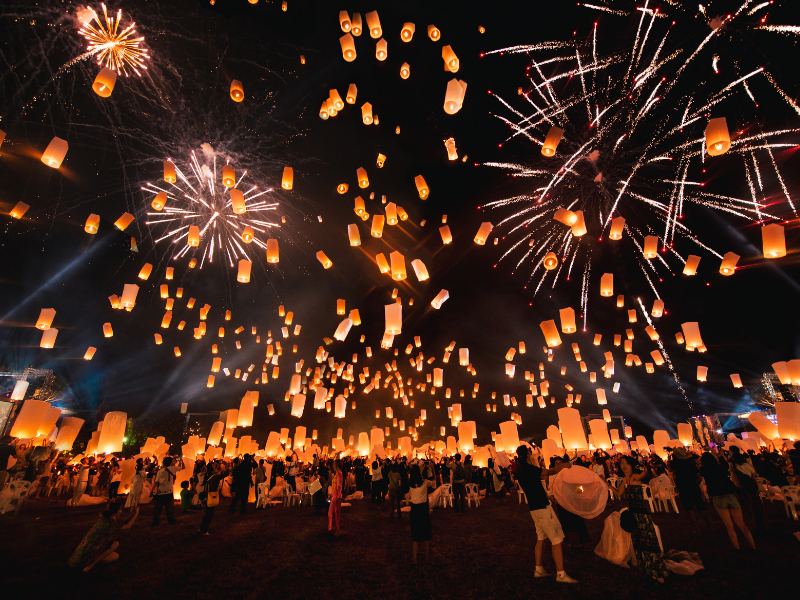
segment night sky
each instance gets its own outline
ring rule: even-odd
[[[482,57],[481,52],[516,44],[589,36],[595,19],[612,40],[630,34],[631,20],[587,10],[566,1],[519,3],[350,2],[342,5],[291,0],[285,14],[278,3],[164,1],[110,2],[133,16],[151,54],[147,76],[119,78],[111,99],[100,99],[90,89],[97,68],[88,60],[61,72],[58,68],[82,51],[71,2],[5,3],[0,8],[0,126],[7,134],[0,157],[0,370],[18,371],[28,366],[54,369],[64,388],[57,405],[93,421],[108,410],[122,410],[146,425],[176,416],[180,403],[187,401],[194,412],[235,408],[246,389],[261,390],[252,434],[262,442],[269,430],[302,424],[319,429],[321,438],[367,430],[375,423],[374,410],[390,404],[409,423],[425,407],[429,418],[419,440],[434,438],[447,420],[445,399],[437,412],[428,394],[416,396],[416,409],[405,408],[384,389],[362,397],[343,423],[307,405],[302,422],[292,417],[283,398],[296,359],[312,367],[316,349],[337,327],[336,298],[360,309],[363,325],[328,348],[340,360],[350,360],[362,332],[376,353],[373,370],[393,357],[377,351],[383,328],[383,309],[394,286],[362,251],[348,246],[346,226],[358,221],[352,210],[357,166],[368,169],[372,191],[404,206],[411,218],[400,227],[387,227],[382,240],[372,239],[361,224],[362,249],[373,253],[397,248],[405,254],[410,278],[397,288],[416,303],[404,309],[403,334],[394,341],[407,377],[411,371],[402,348],[420,334],[426,356],[438,356],[451,339],[468,348],[479,377],[473,378],[457,367],[457,352],[446,369],[446,385],[468,390],[462,402],[465,420],[476,419],[481,443],[513,410],[523,415],[521,433],[540,439],[564,402],[566,383],[583,395],[582,413],[598,413],[592,385],[577,370],[568,344],[579,341],[586,361],[599,371],[603,353],[590,344],[595,331],[607,340],[627,327],[626,313],[590,289],[589,331],[568,336],[548,369],[555,405],[525,408],[523,372],[543,360],[539,321],[558,318],[558,308],[579,305],[580,282],[570,281],[534,295],[522,275],[497,260],[502,244],[479,247],[471,242],[480,221],[497,219],[480,205],[523,190],[524,184],[480,163],[543,160],[537,147],[523,139],[502,145],[509,129],[492,115],[501,108],[488,89],[509,99],[525,84],[526,55]],[[618,394],[609,393],[609,408],[632,423],[637,433],[667,427],[696,413],[746,410],[762,373],[774,362],[800,356],[797,225],[777,186],[770,184],[757,194],[786,220],[788,256],[776,262],[762,259],[760,226],[696,206],[686,216],[708,246],[742,255],[735,277],[720,277],[717,258],[704,253],[698,277],[667,275],[658,286],[669,313],[656,322],[686,396],[664,366],[653,375],[624,367],[624,354],[615,350]],[[279,188],[283,165],[295,168],[295,190],[274,192],[287,222],[275,233],[281,244],[280,265],[266,265],[259,250],[250,285],[237,285],[235,271],[220,262],[190,271],[185,260],[169,263],[169,250],[144,223],[150,199],[139,188],[160,178],[163,158],[185,156],[205,142],[242,164],[259,184]],[[285,340],[280,380],[256,388],[220,374],[213,390],[204,387],[211,362],[210,343],[219,343],[224,366],[260,369],[265,350],[248,335],[251,324],[279,335],[278,304],[284,304],[302,325],[297,356],[287,351],[294,339]],[[796,36],[740,36],[731,52],[770,70],[789,96],[797,99]],[[183,330],[163,332],[164,345],[152,343],[165,307],[157,292],[167,265],[176,267],[174,286],[212,307],[207,338],[194,342],[195,308]],[[338,10],[366,12],[377,7],[389,46],[389,60],[377,63],[367,34],[357,40],[358,60],[345,64],[339,48]],[[794,128],[800,118],[780,97],[764,93],[756,110],[734,98],[723,110],[734,127]],[[626,294],[626,310],[638,295],[649,309],[654,296],[631,257],[603,247],[596,272],[614,269],[616,292]],[[442,112],[444,86],[453,75],[443,72],[439,47],[424,32],[434,22],[461,59],[457,76],[470,84],[463,109],[453,117]],[[724,156],[705,172],[705,185],[747,197],[746,183],[735,160]],[[351,81],[358,85],[359,101],[326,122],[318,118],[319,105],[333,87],[343,96]],[[42,350],[34,323],[41,307],[57,308],[58,343],[54,350]],[[708,352],[700,357],[675,344],[674,335],[684,321],[699,321]],[[53,135],[69,139],[70,149],[61,170],[48,169],[37,158]],[[795,146],[774,153],[790,192],[800,194]],[[112,310],[107,299],[126,283],[141,284],[136,306],[132,313]],[[243,350],[237,353],[231,331],[216,339],[225,308],[234,313],[230,326],[244,325]],[[524,339],[528,354],[516,357],[517,375],[511,382],[503,373],[505,350]],[[365,99],[372,103],[381,125],[365,128],[358,108]],[[432,279],[419,284],[411,273],[410,258],[423,258]],[[770,23],[797,24],[783,2],[769,12]],[[245,82],[246,101],[236,105],[227,94],[231,78]],[[466,161],[448,162],[442,141],[452,135]],[[137,215],[136,223],[123,234],[111,224],[125,210]],[[412,178],[422,172],[431,188],[430,199],[420,202]],[[89,212],[102,216],[100,234],[90,237],[82,229]],[[397,34],[405,21],[417,23],[413,44],[401,44]],[[445,213],[455,242],[443,248],[437,230]],[[22,221],[5,216],[19,199],[32,206]],[[656,346],[637,330],[636,351],[644,358]],[[428,304],[442,287],[451,297],[438,312]],[[135,278],[144,261],[157,266],[147,283]],[[709,382],[698,386],[694,376],[697,364],[709,366]],[[324,271],[313,255],[323,248],[335,265]],[[400,80],[397,69],[405,60],[413,66],[410,80]],[[733,390],[728,374],[740,372],[746,388]],[[501,403],[504,392],[521,402],[516,410]],[[99,348],[91,363],[81,359],[88,345]],[[0,393],[10,393],[14,380],[0,377]],[[111,321],[115,337],[103,339],[101,326]],[[388,156],[384,170],[374,167],[378,151]],[[721,14],[741,3],[715,2]],[[345,196],[334,191],[341,180],[351,185]],[[469,396],[474,380],[482,384],[477,400]],[[702,36],[704,23],[681,29]],[[497,414],[486,414],[485,403],[498,403]],[[130,235],[138,239],[138,252],[130,251]],[[266,404],[274,403],[278,414],[267,416]],[[569,367],[564,378],[553,365]]]

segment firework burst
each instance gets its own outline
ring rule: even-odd
[[[761,67],[727,80],[695,81],[696,72],[690,68],[706,40],[694,48],[672,43],[670,23],[645,0],[637,11],[629,12],[633,41],[624,48],[602,52],[596,23],[588,39],[549,42],[501,49],[486,54],[525,53],[530,60],[525,88],[519,88],[516,102],[494,95],[504,110],[494,115],[512,130],[507,140],[524,139],[536,146],[548,146],[549,135],[555,134],[553,151],[532,163],[486,162],[529,184],[524,193],[486,203],[485,207],[499,213],[498,231],[506,245],[500,258],[527,274],[537,293],[547,283],[554,287],[560,281],[577,275],[581,280],[581,303],[585,318],[593,276],[592,267],[600,244],[614,244],[637,257],[639,269],[656,296],[658,278],[686,262],[676,249],[705,251],[721,258],[686,222],[686,206],[695,205],[751,223],[773,219],[779,203],[796,215],[796,207],[775,160],[775,151],[794,146],[797,129],[763,130],[743,126],[734,136],[728,154],[741,159],[749,195],[743,197],[707,189],[703,174],[709,160],[704,133],[709,117],[725,115],[723,103],[740,95],[752,98],[752,84],[771,80]],[[776,184],[781,200],[767,197],[766,185]],[[656,254],[644,244],[647,236],[659,238]],[[607,1],[604,6],[615,14],[626,14]]]
[[[234,181],[221,182],[228,176],[227,167],[234,168],[227,163],[218,168],[216,155],[206,145],[201,153],[191,151],[186,163],[173,162],[175,169],[175,183],[168,184],[162,181],[146,183],[142,188],[149,206],[146,223],[152,229],[155,244],[168,243],[171,247],[171,261],[187,257],[197,259],[199,268],[216,260],[224,260],[232,269],[240,258],[253,260],[256,248],[265,251],[273,229],[280,227],[280,219],[277,214],[279,203],[273,198],[273,188],[260,189],[255,185],[245,183],[247,172],[233,173]]]
[[[138,76],[142,71],[147,69],[146,63],[149,58],[148,52],[143,46],[144,38],[137,33],[136,26],[134,22],[124,25],[121,9],[117,11],[116,16],[109,16],[106,5],[101,3],[102,11],[102,17],[91,7],[84,7],[78,12],[77,17],[81,23],[80,34],[87,41],[86,56],[96,58],[97,63],[127,77],[129,69]]]

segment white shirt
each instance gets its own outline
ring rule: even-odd
[[[169,467],[163,467],[157,472],[154,483],[155,494],[173,494],[173,486],[177,469],[175,466],[170,465]]]
[[[428,494],[428,487],[430,486],[430,482],[426,479],[421,486],[417,487],[411,487],[409,491],[410,496],[410,500],[412,504],[423,504],[427,502]]]

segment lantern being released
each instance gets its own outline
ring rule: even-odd
[[[163,244],[169,253],[169,260],[192,260],[201,269],[208,263],[222,261],[234,270],[242,259],[253,260],[254,253],[269,252],[268,239],[281,224],[277,216],[279,203],[271,188],[262,189],[246,181],[247,169],[237,174],[233,164],[218,166],[216,154],[209,145],[204,145],[202,152],[191,151],[186,164],[164,161],[164,179],[173,184],[165,186],[159,182],[147,183],[141,188],[148,198],[159,197],[163,208],[158,211],[154,205],[147,213],[146,225],[152,229],[156,246]],[[289,184],[285,172],[281,186]]]

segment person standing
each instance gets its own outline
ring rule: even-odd
[[[242,461],[233,469],[232,474],[233,480],[231,490],[234,496],[230,508],[231,513],[235,512],[237,505],[240,505],[240,513],[244,514],[249,495],[250,488],[252,484],[252,479],[253,463],[250,454],[245,454]]]
[[[518,457],[516,471],[516,477],[528,500],[528,508],[535,526],[537,539],[535,547],[535,578],[541,578],[551,575],[543,568],[543,550],[545,540],[549,540],[556,569],[555,581],[561,583],[574,584],[578,582],[567,574],[564,567],[563,550],[564,534],[560,523],[548,499],[543,483],[549,475],[553,475],[564,468],[572,467],[570,462],[564,462],[549,471],[533,464],[530,449],[526,446],[519,446],[516,452]]]
[[[117,497],[122,475],[122,471],[118,461],[115,457],[111,462],[109,478],[110,476],[110,481],[108,489],[108,495],[110,501]]]
[[[410,471],[410,490],[409,490],[411,506],[410,518],[412,539],[412,563],[416,566],[419,546],[421,543],[426,563],[430,560],[430,542],[432,538],[432,528],[428,498],[428,492],[433,483],[429,480],[423,478],[418,464],[414,464]]]
[[[383,499],[382,497],[383,475],[379,461],[377,459],[372,462],[371,469],[372,473],[371,478],[371,493],[372,503],[381,503]]]
[[[391,463],[389,467],[388,478],[388,492],[390,508],[390,516],[393,517],[395,512],[396,512],[399,519],[402,515],[401,510],[401,502],[402,496],[401,492],[402,482],[398,467],[395,463]]]
[[[220,464],[215,461],[208,465],[207,477],[204,485],[203,490],[200,494],[200,501],[204,509],[204,513],[199,528],[199,532],[204,535],[209,535],[210,526],[215,512],[215,508],[219,505],[220,497],[219,490],[222,479],[222,470]]]
[[[173,463],[173,458],[168,456],[163,459],[162,466],[156,474],[153,486],[153,515],[152,526],[158,526],[162,509],[166,512],[167,521],[170,525],[175,524],[173,491],[177,468]]]
[[[706,483],[708,494],[716,511],[722,520],[731,543],[735,549],[739,550],[740,546],[735,527],[739,529],[751,550],[756,548],[755,542],[749,529],[744,521],[741,506],[736,495],[736,489],[730,478],[730,472],[727,463],[718,461],[716,457],[710,452],[704,452],[701,458],[701,474]]]
[[[340,535],[341,517],[341,510],[342,494],[343,478],[340,459],[336,459],[333,464],[333,475],[330,488],[330,504],[328,514],[328,531],[336,535]]]
[[[451,466],[452,474],[452,490],[454,498],[454,510],[463,512],[465,511],[466,481],[466,474],[463,463],[461,461],[461,455],[456,453],[454,457],[454,461]]]

